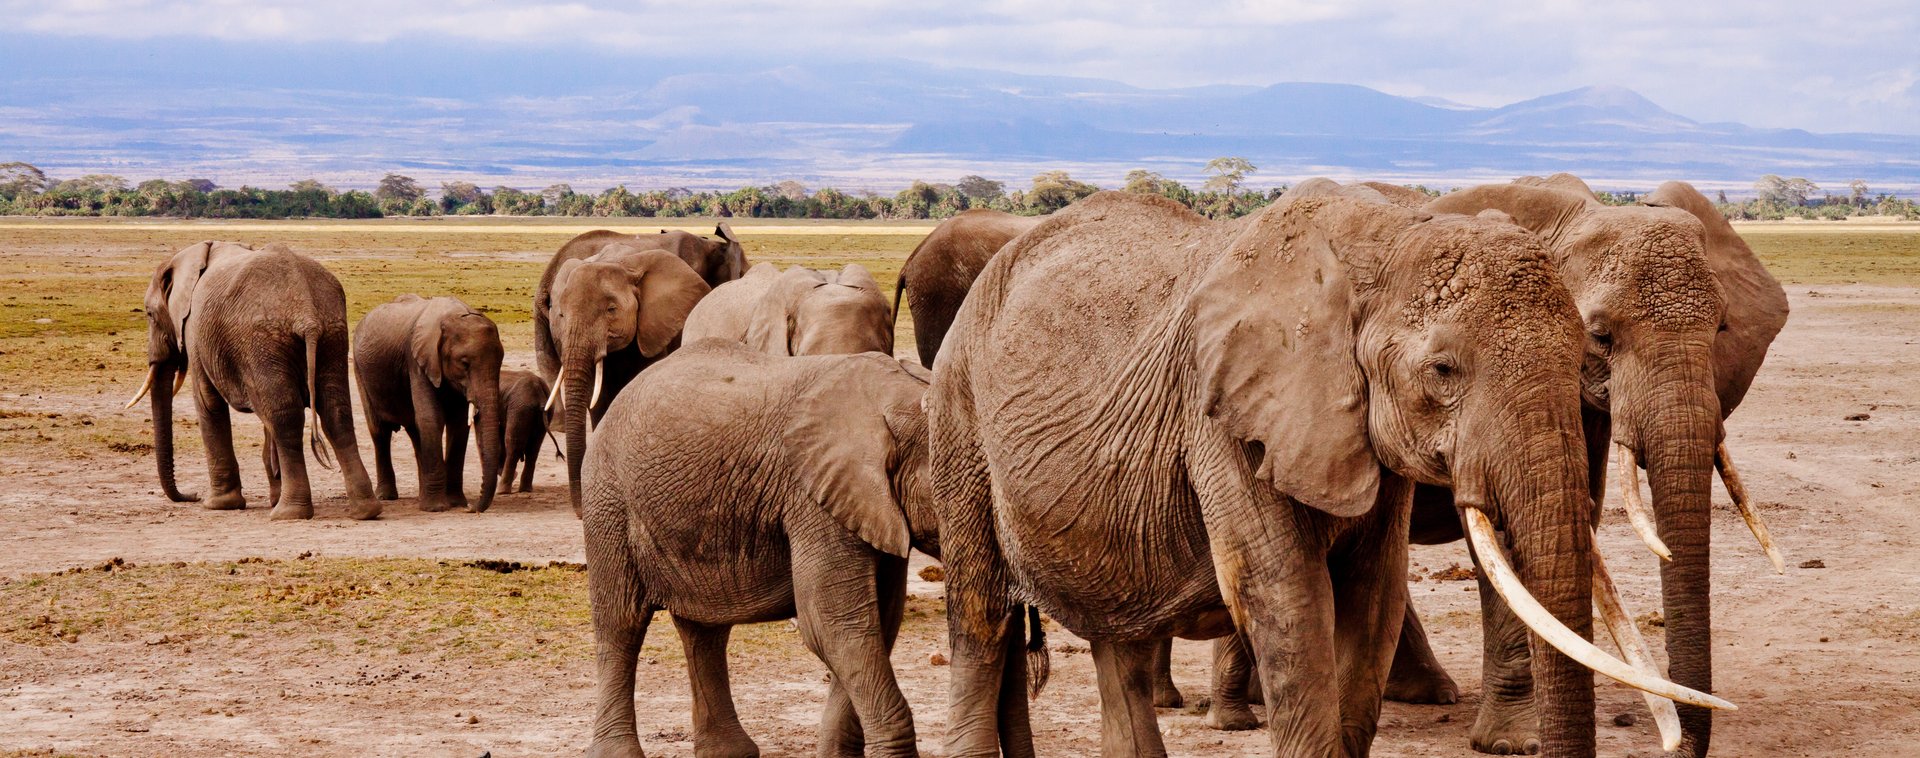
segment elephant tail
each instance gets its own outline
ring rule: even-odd
[[[907,280],[904,269],[897,279],[891,314],[891,319],[894,327],[897,331],[897,324],[903,292],[907,286]]]
[[[1027,688],[1029,699],[1037,699],[1050,677],[1050,656],[1046,646],[1044,627],[1038,606],[1027,605],[1027,613],[1029,630],[1026,648]]]
[[[309,444],[316,460],[323,468],[334,469],[334,463],[331,455],[321,441],[321,425],[318,409],[321,397],[317,390],[318,354],[320,335],[315,332],[304,336],[306,355],[307,388],[309,393],[309,413],[310,417]]]

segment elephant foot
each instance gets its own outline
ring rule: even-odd
[[[246,500],[239,490],[230,492],[218,493],[209,498],[201,504],[204,509],[217,511],[228,510],[243,510],[246,506]]]
[[[354,498],[350,500],[349,511],[350,518],[354,520],[371,520],[376,519],[383,513],[383,507],[378,500],[363,498]]]
[[[420,511],[434,513],[443,512],[449,509],[449,503],[443,498],[435,498],[423,496],[419,500],[418,506]]]
[[[484,513],[490,506],[490,500],[484,499],[471,502],[465,505],[466,511],[473,514]]]
[[[1477,752],[1495,755],[1533,755],[1539,753],[1540,746],[1537,716],[1530,699],[1521,703],[1498,703],[1490,701],[1483,704],[1470,735],[1472,748]]]
[[[637,737],[632,735],[622,737],[608,738],[595,741],[588,749],[586,753],[587,758],[645,758],[645,753]]]
[[[313,509],[310,503],[305,504],[281,503],[274,506],[270,513],[270,519],[275,521],[288,520],[302,520],[311,519],[313,515]]]
[[[696,758],[759,758],[760,752],[756,743],[743,732],[721,736],[696,734],[694,740]]]
[[[1209,709],[1205,721],[1208,727],[1222,731],[1244,731],[1258,728],[1259,720],[1250,707],[1246,703],[1226,704],[1215,701]]]
[[[1459,690],[1456,684],[1444,670],[1434,669],[1423,669],[1413,672],[1398,672],[1389,679],[1384,694],[1385,700],[1416,704],[1455,704],[1459,698]]]
[[[389,485],[381,485],[376,489],[375,496],[378,500],[387,501],[398,500],[397,486]]]
[[[1153,705],[1157,708],[1181,708],[1184,704],[1183,695],[1171,681],[1155,683],[1153,693]]]
[[[446,501],[448,509],[458,508],[463,509],[470,509],[470,501],[463,495],[449,495]]]

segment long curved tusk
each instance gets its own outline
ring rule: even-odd
[[[123,410],[131,408],[148,394],[152,387],[156,377],[157,371],[157,365],[150,365],[149,370],[139,391],[123,406]]]
[[[1664,561],[1672,560],[1671,552],[1658,535],[1656,516],[1641,497],[1637,462],[1631,448],[1615,443],[1622,457],[1622,477],[1623,505],[1627,513],[1629,522],[1635,532],[1653,553]]]
[[[1738,710],[1735,705],[1723,699],[1645,674],[1624,662],[1607,654],[1553,617],[1525,588],[1498,544],[1491,521],[1482,510],[1464,507],[1470,540],[1491,585],[1517,616],[1532,632],[1564,654],[1592,670],[1629,686],[1686,704],[1722,710]]]
[[[566,371],[564,365],[557,373],[553,382],[552,388],[544,406],[543,410],[548,411],[552,410],[560,395]]]
[[[187,378],[187,374],[186,370],[176,370],[173,385],[173,395],[177,397],[182,387],[185,383]]]
[[[1723,442],[1716,449],[1715,465],[1720,474],[1723,484],[1752,533],[1763,548],[1777,574],[1785,574],[1785,559],[1773,540],[1761,516],[1753,506],[1741,479],[1731,460],[1726,446]]]
[[[604,362],[596,363],[594,368],[595,378],[592,394],[592,398],[589,408],[597,407],[601,404],[604,375]]]
[[[1653,659],[1650,649],[1625,606],[1596,545],[1593,555],[1593,604],[1611,636],[1628,663],[1648,676],[1665,678]],[[1652,714],[1662,740],[1663,750],[1671,753],[1679,748],[1682,737],[1677,710],[1672,701],[1652,693],[1643,692],[1643,696]]]

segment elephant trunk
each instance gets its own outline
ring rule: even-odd
[[[484,512],[490,505],[497,491],[499,478],[504,464],[504,435],[501,396],[497,375],[490,378],[484,378],[470,387],[470,396],[476,410],[479,448],[482,472],[482,491],[479,499],[473,506],[474,512]]]
[[[1636,417],[1623,431],[1638,433],[1638,440],[1627,440],[1629,447],[1640,450],[1648,474],[1660,537],[1673,556],[1660,564],[1670,681],[1704,692],[1712,692],[1711,579],[1711,493],[1715,454],[1721,431],[1721,416],[1706,344],[1675,348],[1656,357],[1650,366],[1662,380],[1651,384],[1644,404],[1615,396],[1616,414],[1625,411]],[[1706,756],[1711,732],[1711,710],[1681,704],[1679,708],[1683,743],[1677,755]]]
[[[582,515],[582,469],[586,451],[589,418],[592,411],[594,385],[600,369],[598,358],[586,350],[570,350],[562,364],[561,376],[565,437],[565,455],[568,473],[570,500],[576,516]]]
[[[1477,438],[1500,441],[1499,447],[1480,452],[1485,474],[1482,502],[1500,514],[1506,531],[1505,540],[1520,582],[1547,615],[1583,641],[1592,639],[1592,520],[1577,390],[1567,382],[1532,376],[1501,401],[1507,408],[1498,421],[1504,429]],[[1540,727],[1541,751],[1544,755],[1589,756],[1595,753],[1594,689],[1592,669],[1543,641],[1541,625],[1531,622],[1534,688]],[[1481,556],[1483,566],[1491,564],[1498,556]]]
[[[200,499],[198,493],[182,493],[176,484],[172,413],[177,378],[184,376],[185,369],[172,360],[153,364],[150,395],[154,448],[159,480],[164,493],[171,502],[194,502]]]

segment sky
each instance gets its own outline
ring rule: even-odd
[[[795,62],[828,63],[895,60],[1036,74],[1098,77],[1150,88],[1310,81],[1358,84],[1399,95],[1439,97],[1471,105],[1494,106],[1587,85],[1625,86],[1693,119],[1828,132],[1920,133],[1920,7],[1911,0],[1863,0],[1818,5],[1799,0],[1569,2],[1565,0],[1487,0],[1473,3],[1389,2],[1382,0],[1178,0],[1171,2],[1072,2],[1065,0],[983,0],[961,3],[832,0],[828,2],[447,0],[432,3],[368,0],[282,2],[277,0],[0,0],[0,68],[53,77],[78,71],[151,75],[152,51],[197,51],[222,62],[218,70],[179,74],[236,77],[292,88],[391,89],[411,80],[419,87],[484,88],[491,82],[528,82],[514,71],[517,61],[545,76],[568,76],[567,61],[600,67],[624,60],[735,67]],[[399,68],[382,73],[324,62],[342,54]],[[284,52],[310,62],[299,65],[245,64]]]

